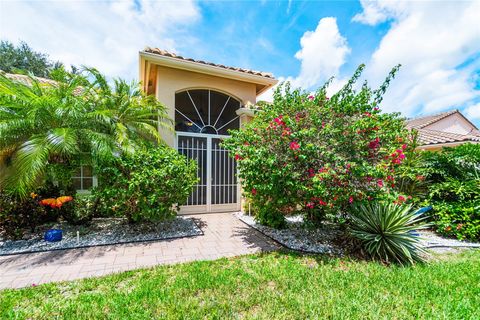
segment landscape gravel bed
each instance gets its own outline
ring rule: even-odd
[[[0,256],[14,254],[78,248],[103,245],[108,245],[126,243],[151,241],[202,235],[203,233],[192,218],[180,217],[176,217],[175,219],[167,221],[151,223],[128,224],[125,219],[113,218],[104,218],[94,219],[88,226],[75,226],[64,223],[51,224],[37,228],[37,231],[26,236],[21,240],[4,240],[0,238]],[[50,228],[63,230],[63,239],[58,242],[46,242],[44,239],[44,232]],[[77,231],[79,235],[77,240]]]
[[[290,249],[309,253],[334,254],[342,254],[343,252],[341,248],[335,244],[335,240],[341,235],[340,231],[334,228],[328,227],[315,229],[305,228],[302,218],[297,216],[291,217],[287,217],[287,227],[280,230],[261,225],[256,222],[253,216],[249,216],[242,213],[238,213],[238,217],[240,220],[281,244]]]
[[[311,253],[324,253],[343,254],[342,248],[337,245],[335,240],[342,234],[338,229],[325,227],[318,229],[313,229],[305,228],[301,217],[287,217],[287,227],[280,230],[261,225],[256,222],[253,216],[249,216],[242,213],[237,213],[238,218],[245,223],[290,249]],[[448,249],[457,248],[480,248],[480,243],[468,242],[450,238],[445,238],[431,230],[419,230],[420,241],[423,246],[429,250],[440,253],[448,252]]]
[[[462,241],[452,238],[445,238],[431,230],[421,230],[419,231],[421,242],[423,246],[434,251],[439,251],[439,252],[443,251],[443,248],[480,248],[480,243],[464,241]]]

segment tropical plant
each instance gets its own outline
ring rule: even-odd
[[[224,145],[237,160],[244,191],[250,200],[260,222],[275,227],[282,227],[286,215],[302,212],[312,223],[320,223],[327,216],[338,216],[338,212],[344,212],[350,203],[370,199],[387,199],[403,203],[409,196],[401,194],[395,188],[397,172],[404,162],[408,151],[412,148],[412,138],[404,126],[404,120],[396,113],[381,113],[380,106],[383,94],[398,68],[393,69],[380,89],[372,90],[365,83],[358,92],[353,88],[364,67],[360,66],[352,78],[339,92],[328,98],[326,94],[328,83],[313,94],[300,90],[291,90],[288,83],[278,87],[274,94],[274,101],[256,113],[256,117],[240,131],[231,131],[231,138],[225,140]]]
[[[137,83],[130,84],[118,79],[114,79],[111,87],[105,77],[94,69],[86,69],[83,74],[72,74],[62,71],[57,73],[55,83],[41,81],[31,75],[27,84],[10,79],[7,75],[0,75],[0,188],[26,198],[29,192],[49,178],[49,166],[58,164],[63,168],[73,168],[81,162],[93,162],[122,153],[131,153],[144,147],[146,141],[160,142],[158,127],[170,127],[170,122],[167,118],[166,109],[152,96],[147,96],[142,93]]]
[[[402,264],[410,264],[423,261],[426,253],[419,243],[419,237],[415,231],[421,229],[427,228],[428,224],[424,223],[425,217],[421,214],[416,214],[411,205],[401,205],[389,203],[377,202],[369,202],[352,206],[350,213],[350,221],[351,235],[362,243],[363,247],[371,257],[387,262],[394,262]]]
[[[93,194],[98,197],[103,214],[125,217],[131,222],[159,220],[172,218],[178,210],[178,206],[184,203],[198,180],[196,163],[188,160],[174,149],[164,145],[160,145],[131,154],[125,154],[119,158],[111,159],[102,163],[98,170],[99,187]]]
[[[427,169],[425,176],[429,186],[429,191],[426,202],[433,207],[431,216],[438,232],[448,236],[453,236],[459,239],[467,239],[476,240],[480,239],[480,144],[465,144],[454,148],[445,148],[440,152],[428,152],[424,153],[423,158],[424,165]]]

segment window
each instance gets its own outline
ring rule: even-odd
[[[79,192],[89,192],[92,187],[96,187],[97,185],[97,179],[93,174],[93,170],[92,166],[85,165],[81,165],[77,170],[73,176],[73,183],[75,187],[75,189]]]
[[[236,113],[236,110],[241,107],[241,102],[230,96],[211,90],[188,90],[175,94],[175,127],[176,131],[190,132],[212,134],[227,135],[229,129],[239,129],[240,122],[239,117]]]

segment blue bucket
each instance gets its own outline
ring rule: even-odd
[[[63,233],[61,229],[50,229],[46,231],[44,236],[44,240],[48,242],[57,242],[62,240]]]

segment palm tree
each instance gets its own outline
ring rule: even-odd
[[[138,83],[128,83],[119,79],[115,79],[112,86],[107,82],[106,78],[95,69],[87,69],[81,74],[72,74],[65,72],[58,72],[55,76],[57,81],[53,82],[31,76],[15,77],[0,73],[0,188],[24,197],[44,180],[49,164],[67,164],[86,156],[93,161],[104,159],[123,152],[131,152],[144,147],[147,141],[161,143],[158,128],[171,128],[171,122],[168,118],[165,107],[152,96],[145,95],[140,89]]]

